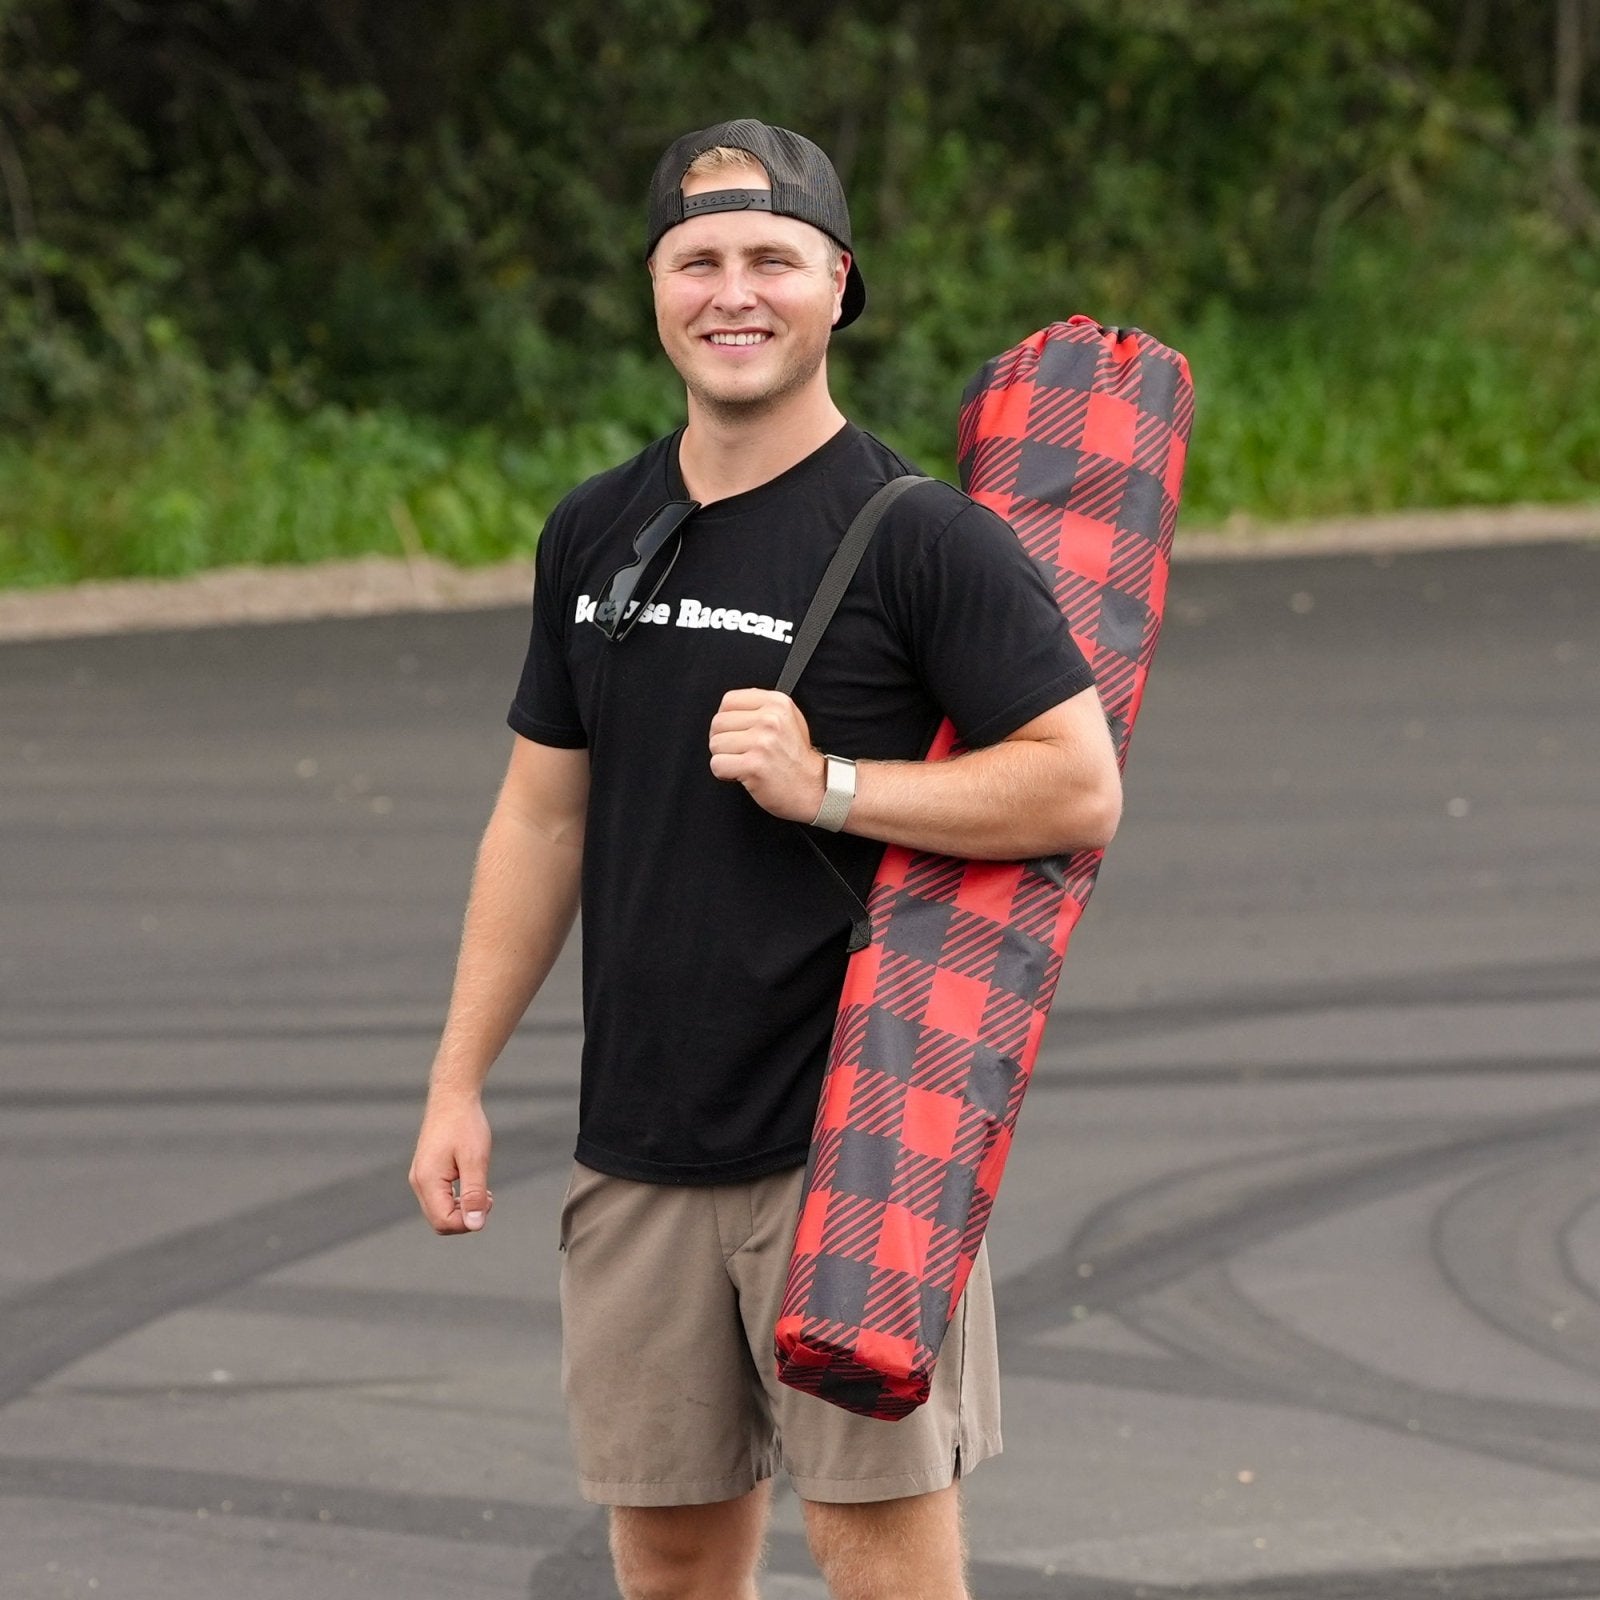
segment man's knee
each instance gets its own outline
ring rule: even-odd
[[[958,1486],[901,1500],[844,1505],[805,1502],[807,1534],[812,1553],[827,1582],[832,1600],[968,1600]]]
[[[618,1586],[625,1600],[757,1600],[754,1582],[764,1539],[767,1497],[764,1486],[737,1500],[708,1505],[653,1508],[614,1507],[611,1518],[611,1548]]]

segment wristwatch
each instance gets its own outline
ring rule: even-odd
[[[854,760],[825,754],[825,795],[812,826],[831,832],[841,831],[848,816],[856,791],[856,764]]]

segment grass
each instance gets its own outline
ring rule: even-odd
[[[300,417],[262,400],[233,415],[197,407],[155,425],[102,416],[80,431],[51,431],[29,442],[0,445],[0,585],[27,586],[112,576],[172,576],[222,564],[303,562],[374,552],[399,555],[416,546],[448,560],[469,565],[532,548],[545,516],[572,482],[623,457],[635,446],[631,435],[602,423],[542,439],[538,450],[483,430],[457,431],[394,411],[351,412],[330,406]]]
[[[1195,374],[1199,398],[1184,517],[1189,526],[1225,521],[1233,513],[1276,519],[1459,505],[1595,500],[1600,481],[1600,286],[1544,265],[1531,247],[1489,260],[1450,257],[1397,274],[1392,251],[1357,252],[1338,281],[1300,317],[1251,322],[1219,309],[1202,318],[1182,342]]]
[[[1510,232],[1492,249],[1368,239],[1348,248],[1319,296],[1292,316],[1249,315],[1217,304],[1183,327],[1154,329],[1189,356],[1200,396],[1185,497],[1184,526],[1204,528],[1238,515],[1273,520],[1420,507],[1595,499],[1600,468],[1600,284]],[[537,437],[450,425],[395,409],[292,412],[265,398],[229,408],[200,399],[158,420],[106,413],[0,443],[0,586],[37,586],[93,577],[178,574],[232,562],[283,563],[416,549],[465,565],[530,552],[547,512],[571,484],[627,455],[668,422],[675,408],[669,373],[630,355],[597,380],[592,422],[544,429]],[[920,386],[952,397],[946,413],[862,418],[935,471],[952,472],[951,419],[965,372]]]

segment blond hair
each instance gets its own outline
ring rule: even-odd
[[[702,152],[693,159],[685,171],[684,177],[712,177],[735,171],[757,171],[766,176],[765,167],[749,152],[728,146],[715,146]]]

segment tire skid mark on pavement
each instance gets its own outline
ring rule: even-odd
[[[1135,1600],[1138,1596],[1163,1597],[1195,1592],[1028,1568],[976,1558],[969,1563],[969,1577],[984,1600]],[[561,1548],[546,1555],[537,1564],[530,1578],[529,1600],[613,1600],[616,1594],[609,1551],[606,1513],[594,1512],[587,1525],[573,1531]],[[773,1532],[767,1544],[765,1570],[789,1576],[817,1577],[817,1570],[803,1536],[784,1531]]]
[[[1163,1037],[1199,1027],[1281,1018],[1328,1010],[1402,1010],[1422,1006],[1600,999],[1600,959],[1578,958],[1543,962],[1363,976],[1162,1000],[1155,997],[1107,1007],[1077,1004],[1064,992],[1046,1046],[1046,1055],[1099,1041]],[[174,1028],[170,1024],[88,1029],[76,1024],[76,1015],[64,1012],[19,1025],[15,1017],[0,1033],[0,1045],[175,1043],[253,1040],[269,1042],[324,1039],[343,1036],[411,1038],[437,1033],[436,1017],[412,1021],[234,1022]],[[582,1027],[579,1018],[534,1017],[519,1025],[518,1035],[578,1038]],[[269,1089],[215,1092],[272,1094]],[[0,1105],[14,1104],[9,1094]]]
[[[1046,1050],[1109,1040],[1159,1037],[1200,1027],[1248,1022],[1328,1010],[1389,1011],[1441,1005],[1600,1000],[1600,957],[1581,957],[1517,964],[1512,963],[1348,977],[1163,999],[1153,998],[1107,1007],[1076,1004],[1069,991],[1060,996]]]
[[[1575,1477],[1600,1480],[1600,1409],[1464,1394],[1434,1388],[1381,1373],[1298,1333],[1254,1304],[1233,1283],[1222,1264],[1208,1264],[1182,1281],[1123,1305],[1119,1314],[1134,1330],[1170,1349],[1277,1389],[1276,1402],[1330,1412],[1388,1430]]]
[[[616,1593],[609,1550],[608,1513],[599,1508],[568,1534],[561,1547],[542,1556],[530,1577],[529,1600],[614,1600]],[[969,1577],[984,1600],[1135,1600],[1139,1596],[1159,1597],[1189,1595],[1194,1591],[1140,1585],[1135,1583],[1025,1567],[974,1557],[969,1564]],[[768,1537],[765,1570],[790,1576],[815,1577],[818,1571],[803,1536],[777,1530]]]
[[[529,1592],[537,1600],[603,1600],[612,1595],[605,1513],[588,1508],[311,1483],[122,1463],[93,1463],[54,1457],[0,1456],[0,1494],[270,1522],[292,1522],[539,1551]],[[1599,1558],[1441,1568],[1434,1566],[1316,1573],[1175,1586],[1035,1569],[980,1558],[971,1564],[975,1587],[985,1600],[1315,1600],[1510,1600],[1584,1600],[1600,1594]],[[770,1568],[783,1574],[808,1575],[814,1571],[803,1538],[781,1532],[772,1538]]]
[[[218,1517],[300,1522],[455,1541],[465,1540],[534,1549],[563,1540],[588,1516],[587,1510],[433,1492],[419,1493],[119,1462],[88,1462],[67,1458],[0,1455],[0,1496],[78,1501]]]
[[[208,1223],[173,1233],[32,1286],[0,1302],[0,1407],[21,1396],[54,1373],[136,1329],[184,1307],[209,1300],[256,1277],[398,1223],[417,1211],[400,1162],[396,1161]],[[570,1157],[571,1131],[565,1117],[505,1129],[495,1139],[496,1178],[509,1182],[540,1172]]]
[[[1055,1383],[1140,1391],[1190,1398],[1224,1400],[1252,1404],[1279,1403],[1281,1392],[1264,1381],[1221,1369],[1178,1352],[1159,1355],[1060,1347],[1008,1336],[1003,1323],[999,1333],[1003,1376],[1040,1378]]]
[[[1030,1078],[1030,1088],[1037,1091],[1123,1090],[1274,1086],[1346,1081],[1398,1082],[1443,1077],[1484,1077],[1595,1073],[1595,1059],[1591,1056],[1509,1057],[1462,1060],[1447,1058],[1399,1063],[1343,1061],[1240,1065],[1232,1062],[1203,1063],[1178,1067],[1131,1065],[1097,1068],[1039,1065]],[[415,1108],[418,1092],[413,1088],[385,1085],[270,1086],[79,1090],[40,1088],[0,1091],[0,1111],[26,1112],[121,1111],[290,1107],[304,1105]],[[490,1094],[495,1101],[574,1101],[574,1091],[570,1083],[495,1085]]]
[[[1578,1275],[1564,1241],[1572,1225],[1600,1196],[1600,1142],[1590,1141],[1556,1158],[1509,1165],[1490,1172],[1456,1193],[1435,1215],[1431,1239],[1434,1262],[1461,1301],[1490,1325],[1540,1353],[1593,1377],[1600,1377],[1600,1303]]]
[[[973,1590],[983,1600],[1376,1600],[1561,1600],[1600,1600],[1600,1557],[1447,1567],[1435,1565],[1318,1572],[1175,1585],[1029,1567],[975,1557],[968,1566]],[[543,1557],[530,1579],[529,1600],[615,1600],[604,1515],[601,1511],[571,1533],[562,1548]],[[814,1576],[816,1571],[803,1537],[782,1531],[769,1540],[767,1569],[785,1575]]]
[[[1326,1146],[1309,1145],[1263,1157],[1246,1156],[1153,1180],[1112,1198],[1091,1213],[1063,1249],[997,1285],[997,1299],[1015,1333],[1041,1332],[1060,1324],[1065,1308],[1114,1309],[1118,1303],[1165,1286],[1200,1266],[1333,1213],[1475,1167],[1482,1162],[1583,1139],[1600,1127],[1600,1101],[1526,1119],[1504,1120],[1426,1145],[1410,1141],[1374,1154],[1370,1145],[1348,1159],[1320,1162],[1308,1173],[1302,1169]],[[1289,1176],[1252,1181],[1250,1172],[1294,1162]],[[1140,1222],[1137,1212],[1155,1205],[1160,1215]]]
[[[1600,1191],[1595,1149],[1600,1105],[1589,1105],[1432,1144],[1326,1161],[1327,1149],[1311,1146],[1225,1161],[1154,1180],[1109,1200],[1085,1221],[1061,1256],[1000,1286],[1002,1312],[1014,1340],[1059,1322],[1062,1305],[1113,1312],[1129,1327],[1173,1353],[1171,1358],[1058,1349],[1032,1340],[1011,1352],[1013,1370],[1067,1382],[1101,1382],[1318,1409],[1485,1455],[1582,1478],[1600,1479],[1600,1388],[1596,1408],[1467,1395],[1393,1378],[1305,1337],[1258,1307],[1233,1284],[1225,1263],[1237,1250],[1329,1215],[1490,1161],[1496,1169],[1447,1201],[1434,1230],[1458,1294],[1475,1309],[1484,1301],[1503,1330],[1543,1350],[1555,1335],[1546,1322],[1539,1340],[1524,1338],[1530,1313],[1522,1266],[1532,1261],[1541,1287],[1571,1286],[1570,1262],[1563,1262],[1560,1235]],[[1582,1311],[1580,1361],[1589,1372],[1599,1316]],[[1277,1175],[1286,1162],[1299,1169],[1286,1181]]]
[[[1167,1004],[1143,1002],[1075,1018],[1064,1005],[1058,1031],[1073,1033],[1078,1041],[1095,1037],[1118,1041],[1146,1036],[1153,1016],[1157,1034],[1249,1018],[1287,1017],[1332,1006],[1365,1011],[1376,1005],[1398,1010],[1407,1005],[1493,1001],[1590,1000],[1600,994],[1600,967],[1593,958],[1525,967],[1499,966],[1393,979],[1386,974],[1336,983],[1267,990],[1258,997],[1223,996],[1204,1000],[1184,999]],[[1451,1595],[1459,1600],[1550,1600],[1600,1596],[1600,1563],[1538,1561],[1518,1565],[1385,1570],[1188,1585],[1179,1589],[1088,1576],[1044,1578],[1012,1568],[989,1566],[980,1569],[984,1600],[1012,1600],[1012,1596],[1071,1596],[1075,1600],[1126,1600],[1130,1596],[1162,1597],[1184,1593],[1194,1600],[1223,1596],[1247,1600],[1334,1600],[1413,1599]],[[589,1565],[575,1565],[576,1581],[588,1585],[562,1591],[583,1600],[612,1594],[604,1566],[603,1520],[564,1508],[528,1508],[533,1519],[524,1530],[547,1550],[552,1541],[581,1532],[589,1541]],[[1119,1360],[1121,1376],[1135,1376],[1142,1361],[1149,1377],[1186,1375],[1191,1382],[1233,1386],[1242,1396],[1263,1390],[1260,1380],[1223,1372],[1194,1357],[1121,1357],[1089,1351],[1054,1351],[1038,1345],[1024,1345],[1026,1351],[1081,1364]],[[1107,1261],[1097,1261],[1100,1285],[1075,1280],[1074,1257],[1068,1256],[1058,1285],[1057,1321],[1067,1317],[1070,1302],[1083,1300],[1085,1289],[1106,1287]],[[29,1012],[28,1025],[58,1018],[64,1028],[82,1024],[81,1013],[64,1004],[49,1011]],[[1221,1262],[1231,1246],[1225,1237],[1220,1250],[1207,1251],[1202,1238],[1194,1241],[1199,1262]],[[1158,1231],[1158,1242],[1181,1245],[1179,1219],[1169,1218]],[[406,1501],[406,1527],[414,1527],[413,1515],[436,1498],[430,1495]],[[156,1030],[159,1020],[145,1003],[134,1025]],[[363,1508],[349,1506],[351,1515],[382,1516],[387,1508],[370,1504]],[[396,1217],[409,1210],[409,1197],[399,1181]],[[93,1041],[111,1047],[128,1037],[121,1030]],[[10,1349],[5,1324],[0,1321],[0,1358]],[[1136,1240],[1124,1243],[1122,1260],[1131,1267]],[[536,1585],[533,1592],[542,1600],[559,1600],[548,1587]],[[798,1560],[791,1546],[779,1545],[780,1560]],[[1249,1232],[1235,1215],[1236,1233],[1249,1243]],[[122,1282],[116,1278],[104,1285],[107,1292],[122,1292]],[[1463,1156],[1460,1169],[1468,1177],[1472,1159]],[[1337,1209],[1338,1197],[1330,1196],[1327,1212]],[[1119,1308],[1123,1302],[1112,1296],[1107,1309]],[[149,1469],[138,1468],[138,1480],[146,1480]],[[1175,1249],[1166,1265],[1179,1266]],[[1227,1207],[1222,1207],[1222,1224],[1230,1222]],[[1181,1272],[1171,1282],[1175,1288],[1183,1283]],[[264,1037],[283,1038],[283,1032],[269,1032]],[[598,1547],[593,1543],[596,1527],[601,1532]],[[1261,1237],[1277,1230],[1263,1225]],[[76,660],[82,649],[75,645],[71,653]],[[327,1037],[326,1028],[316,1030],[316,1037]],[[363,1023],[361,1031],[370,1037],[373,1031]],[[406,1029],[405,1038],[424,1030]],[[1155,1296],[1162,1293],[1159,1273]],[[1273,1203],[1269,1185],[1265,1204]],[[270,1265],[282,1265],[280,1255]]]
[[[442,1411],[457,1415],[486,1415],[503,1419],[505,1406],[473,1405],[449,1399],[438,1400],[430,1393],[437,1388],[441,1375],[436,1369],[424,1372],[399,1372],[356,1377],[211,1382],[102,1384],[57,1382],[50,1385],[49,1395],[98,1400],[207,1402],[226,1405],[242,1400],[273,1396],[334,1395],[371,1404],[397,1403],[410,1409]]]
[[[491,1331],[515,1336],[560,1337],[559,1309],[553,1300],[502,1294],[386,1289],[372,1286],[256,1280],[213,1298],[216,1309],[294,1318],[343,1321],[383,1326],[405,1323],[471,1326],[475,1333]],[[496,1178],[500,1175],[497,1149]]]
[[[1231,1379],[1237,1396],[1317,1403],[1392,1426],[1397,1386],[1355,1363],[1345,1361],[1336,1384],[1327,1379],[1342,1359],[1309,1341],[1299,1341],[1298,1361],[1264,1375],[1259,1358],[1263,1329],[1280,1350],[1285,1333],[1231,1288],[1216,1261],[1248,1244],[1340,1209],[1512,1151],[1531,1149],[1542,1163],[1550,1146],[1600,1125],[1600,1107],[1588,1106],[1447,1141],[1327,1162],[1323,1143],[1217,1164],[1131,1189],[1101,1208],[1078,1232],[1061,1258],[1072,1272],[1045,1301],[1031,1291],[1021,1319],[1024,1328],[1057,1322],[1067,1301],[1118,1310],[1131,1325],[1189,1359],[1112,1358],[1120,1379],[1166,1367],[1185,1389]],[[11,1398],[82,1355],[163,1314],[245,1285],[262,1273],[402,1219],[414,1204],[396,1169],[387,1166],[146,1245],[37,1287],[0,1304],[0,1397]],[[1430,1435],[1527,1461],[1528,1427],[1540,1434],[1537,1464],[1590,1475],[1596,1448],[1592,1423],[1576,1418],[1583,1437],[1562,1439],[1561,1409],[1422,1392],[1419,1422]],[[581,1550],[564,1545],[540,1565],[540,1595],[600,1596],[610,1578],[602,1523],[597,1548],[585,1523]],[[523,1177],[566,1157],[565,1125],[535,1124],[503,1133],[497,1142],[497,1171]],[[1041,1588],[1042,1574],[985,1564],[986,1594],[1160,1595],[1161,1588],[1062,1577],[1062,1587]],[[1579,1594],[1582,1590],[1519,1587],[1497,1569],[1476,1589],[1432,1588],[1433,1594]],[[1195,1336],[1191,1279],[1200,1267],[1221,1339]],[[79,1465],[77,1483],[85,1497],[123,1499],[122,1468],[93,1496],[84,1488],[101,1468]],[[1338,1594],[1323,1587],[1187,1589],[1188,1594]],[[15,1494],[42,1487],[39,1472],[0,1473],[0,1485]],[[1030,1351],[1040,1363],[1093,1361],[1096,1353],[1047,1351],[1035,1344]],[[352,1505],[327,1518],[361,1524],[386,1512]],[[535,1510],[529,1541],[548,1546],[552,1524]],[[1290,1162],[1297,1176],[1260,1183],[1260,1168]],[[1480,1433],[1487,1416],[1502,1424],[1493,1444]],[[1150,1230],[1151,1213],[1183,1220]],[[1092,1261],[1094,1277],[1079,1278],[1077,1262]],[[555,1587],[563,1570],[583,1586]],[[178,1475],[191,1496],[195,1475]],[[1253,1351],[1243,1363],[1228,1352]]]
[[[1585,1220],[1589,1212],[1600,1205],[1600,1190],[1596,1191],[1590,1203],[1578,1207],[1562,1227],[1558,1242],[1558,1248],[1563,1267],[1574,1292],[1587,1301],[1600,1307],[1600,1283],[1581,1270],[1573,1250],[1572,1237]]]
[[[1261,1157],[1224,1162],[1127,1191],[1092,1216],[1059,1258],[1071,1271],[1023,1320],[1024,1327],[1056,1322],[1068,1301],[1121,1310],[1131,1323],[1188,1359],[1122,1358],[1117,1372],[1124,1380],[1138,1370],[1214,1389],[1219,1371],[1240,1398],[1306,1398],[1303,1373],[1289,1385],[1247,1363],[1221,1362],[1207,1341],[1196,1341],[1184,1315],[1161,1322],[1148,1308],[1160,1289],[1256,1240],[1303,1224],[1329,1212],[1519,1148],[1539,1151],[1600,1122],[1600,1107],[1587,1107],[1528,1122],[1501,1124],[1438,1144],[1340,1156],[1327,1171],[1328,1145],[1317,1143],[1264,1158],[1268,1164],[1294,1163],[1296,1175],[1260,1184]],[[67,1363],[158,1316],[248,1284],[255,1276],[404,1218],[414,1204],[396,1169],[385,1167],[169,1237],[34,1288],[0,1305],[0,1399],[14,1397]],[[538,1594],[600,1596],[609,1582],[604,1532],[582,1525],[581,1551],[567,1543],[541,1564]],[[1059,1587],[1041,1587],[1043,1575],[986,1563],[983,1580],[989,1595],[1159,1595],[1161,1588],[1063,1577]],[[497,1142],[497,1171],[525,1175],[566,1157],[565,1125],[536,1124],[503,1133]],[[1362,1416],[1392,1423],[1392,1397],[1376,1415],[1369,1401],[1375,1375],[1351,1362],[1341,1401],[1354,1394]],[[1492,1586],[1507,1574],[1490,1574],[1478,1589],[1431,1589],[1432,1593],[1532,1594],[1581,1591]],[[1224,1588],[1186,1593],[1335,1594],[1326,1587]],[[364,1527],[380,1510],[319,1506],[333,1521],[352,1516]],[[547,1547],[554,1524],[535,1510],[529,1540]],[[1544,1430],[1549,1411],[1521,1408],[1509,1420]],[[0,1479],[13,1494],[40,1487],[38,1473]],[[1306,1340],[1304,1354],[1317,1372],[1326,1372],[1331,1354]],[[1094,1353],[1044,1351],[1033,1345],[1036,1357],[1085,1363]],[[1150,1230],[1147,1217],[1153,1203],[1160,1214],[1180,1214],[1178,1223]],[[1235,1297],[1248,1322],[1267,1321],[1248,1301]],[[1079,1260],[1093,1261],[1095,1275],[1086,1281],[1076,1274]],[[1239,1334],[1237,1315],[1222,1343],[1233,1346]],[[563,1570],[581,1586],[556,1587]],[[1461,1396],[1442,1396],[1444,1402],[1476,1408]],[[1458,1441],[1481,1449],[1481,1437]],[[805,1562],[782,1570],[808,1571]],[[1128,1219],[1143,1210],[1145,1224]]]
[[[254,1110],[266,1106],[396,1106],[415,1111],[420,1105],[420,1092],[415,1084],[310,1083],[297,1085],[179,1086],[133,1089],[110,1086],[97,1089],[61,1089],[45,1087],[0,1091],[0,1110],[27,1111],[226,1109]],[[487,1093],[491,1101],[553,1099],[576,1103],[576,1092],[572,1083],[526,1084],[496,1084]]]
[[[158,1135],[164,1159],[224,1165],[238,1159],[269,1162],[276,1156],[291,1159],[321,1156],[328,1169],[346,1168],[393,1153],[404,1136],[390,1118],[387,1127],[375,1116],[364,1127],[339,1126],[331,1119],[309,1130],[285,1126],[251,1130],[243,1119],[229,1128],[161,1127]],[[113,1128],[103,1122],[92,1131],[72,1132],[57,1125],[49,1131],[23,1130],[17,1124],[8,1119],[0,1136],[0,1164],[15,1160],[29,1161],[37,1171],[49,1172],[53,1162],[73,1163],[92,1171],[101,1161],[149,1158],[152,1125],[147,1122]]]
[[[331,1039],[396,1039],[431,1038],[440,1031],[437,1017],[415,1021],[387,1021],[248,1023],[219,1022],[210,1026],[138,1026],[88,1029],[49,1022],[0,1029],[0,1046],[80,1045],[197,1044],[252,1042],[318,1042]],[[518,1036],[577,1039],[582,1033],[582,1021],[552,1018],[527,1020],[519,1025]],[[273,1093],[269,1088],[253,1087],[249,1089],[213,1091],[222,1094]]]
[[[606,1511],[589,1508],[580,1523],[567,1536],[560,1546],[542,1557],[535,1566],[530,1579],[530,1600],[614,1600],[617,1591],[613,1581],[609,1542],[609,1520]]]
[[[374,1110],[396,1107],[413,1116],[421,1107],[421,1094],[415,1085],[336,1083],[241,1086],[236,1090],[225,1085],[175,1086],[145,1090],[52,1090],[48,1088],[0,1091],[0,1110],[11,1112],[142,1112],[170,1112],[174,1110],[253,1110],[322,1106]],[[571,1083],[497,1083],[484,1097],[491,1104],[513,1101],[559,1101],[574,1107],[579,1094]]]
[[[1113,1580],[1090,1576],[1053,1579],[1055,1587],[1039,1587],[1033,1574],[1034,1586],[1000,1587],[978,1573],[983,1600],[1378,1600],[1552,1600],[1600,1600],[1600,1560],[1579,1559],[1509,1564],[1334,1571],[1178,1585]]]
[[[1600,961],[1576,959],[1512,966],[1472,967],[1399,976],[1347,979],[1106,1007],[1078,1006],[1064,995],[1032,1081],[1054,1087],[1127,1087],[1232,1082],[1269,1082],[1372,1077],[1395,1078],[1594,1069],[1593,1056],[1510,1057],[1461,1061],[1284,1063],[1243,1068],[1231,1063],[1205,1063],[1177,1068],[1126,1066],[1077,1070],[1069,1064],[1072,1049],[1100,1042],[1169,1037],[1198,1028],[1341,1009],[1402,1010],[1421,1006],[1600,999]],[[34,1110],[328,1103],[415,1103],[415,1089],[385,1085],[307,1083],[300,1085],[178,1086],[134,1091],[115,1084],[86,1090],[45,1086],[0,1091],[0,1110]],[[50,1022],[0,1029],[0,1045],[203,1043],[221,1040],[312,1041],[348,1036],[409,1038],[438,1032],[436,1018],[413,1022],[220,1023],[215,1027],[82,1029]],[[549,1017],[523,1020],[517,1036],[575,1038],[581,1034],[581,1020]],[[498,1097],[530,1097],[567,1091],[553,1087],[505,1084],[493,1090]]]
[[[1304,1201],[1310,1184],[1330,1211],[1340,1208],[1352,1167],[1369,1168],[1381,1159],[1415,1152],[1416,1140],[1396,1132],[1380,1153],[1369,1139],[1352,1155],[1349,1133],[1341,1131],[1260,1152],[1244,1152],[1163,1173],[1112,1195],[1090,1211],[1059,1251],[1037,1260],[996,1284],[997,1304],[1011,1337],[1033,1336],[1060,1326],[1068,1311],[1075,1318],[1098,1311],[1112,1311],[1134,1294],[1176,1279],[1209,1259],[1232,1253],[1238,1244],[1218,1234],[1224,1222],[1247,1231],[1249,1243],[1285,1228],[1273,1205],[1285,1184]]]
[[[1090,1069],[1041,1065],[1030,1076],[1030,1091],[1043,1087],[1054,1091],[1099,1090],[1177,1089],[1207,1087],[1268,1087],[1348,1081],[1400,1082],[1436,1078],[1521,1076],[1539,1074],[1595,1074],[1593,1055],[1534,1057],[1521,1055],[1467,1060],[1442,1058],[1394,1063],[1382,1061],[1303,1061],[1241,1065],[1236,1062],[1205,1062],[1177,1067],[1134,1064]]]

